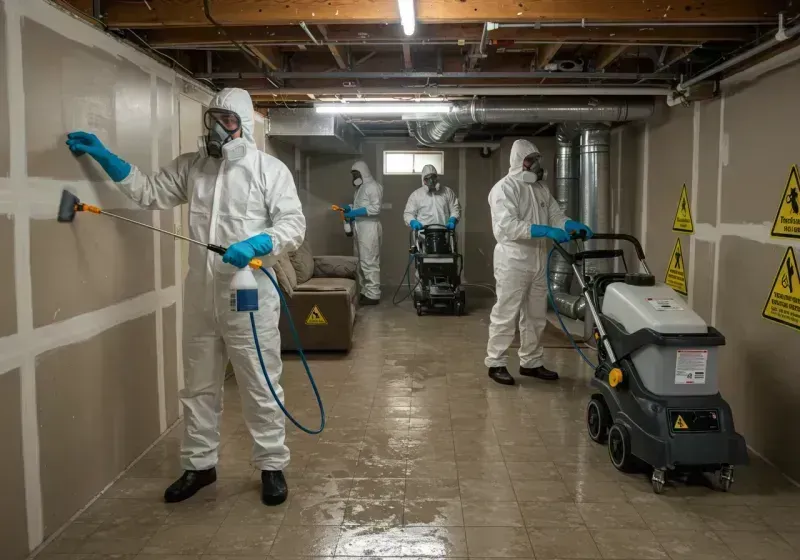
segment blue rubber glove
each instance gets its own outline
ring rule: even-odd
[[[78,156],[88,154],[94,158],[101,166],[113,181],[118,182],[126,178],[131,173],[131,165],[108,150],[94,134],[78,131],[67,134],[69,135],[66,143],[72,153]]]
[[[367,210],[364,206],[360,208],[352,209],[346,212],[343,216],[347,219],[355,219],[355,218],[367,216]]]
[[[531,238],[539,238],[546,237],[551,239],[556,242],[560,243],[569,242],[569,235],[563,230],[558,228],[554,228],[550,226],[540,225],[535,224],[531,226]]]
[[[587,239],[592,237],[593,233],[591,229],[583,223],[572,220],[567,220],[565,224],[564,229],[569,233],[576,232],[585,231]]]
[[[417,231],[422,230],[423,226],[419,221],[415,220],[411,220],[410,222],[410,226],[412,230]]]
[[[230,264],[239,268],[243,268],[247,266],[253,258],[267,255],[272,252],[273,248],[272,238],[267,234],[263,233],[252,237],[244,241],[236,243],[230,246],[222,257],[223,262]]]
[[[454,217],[450,217],[450,218],[447,223],[447,229],[451,230],[455,230],[457,222],[457,219]]]
[[[351,211],[352,209],[350,205],[344,205],[339,207],[342,208],[345,213],[347,213]]]

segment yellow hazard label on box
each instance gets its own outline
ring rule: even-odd
[[[673,231],[685,233],[694,233],[694,228],[687,188],[685,183],[682,188],[676,213],[672,227]]]
[[[677,238],[667,269],[665,283],[679,293],[683,295],[688,295],[685,266],[683,253],[680,238]]]
[[[777,274],[773,282],[772,288],[762,313],[763,318],[800,330],[800,277],[798,277],[798,267],[796,257],[793,248],[789,247],[784,256]]]
[[[674,425],[674,429],[679,430],[685,430],[689,428],[689,427],[681,416],[679,415]]]
[[[771,235],[777,237],[796,238],[800,238],[800,176],[796,165],[791,168],[788,179],[779,204],[773,224]]]
[[[317,326],[323,326],[329,324],[317,305],[314,305],[307,318],[305,322],[306,325]]]

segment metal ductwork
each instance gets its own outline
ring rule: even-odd
[[[608,232],[612,230],[611,215],[611,179],[610,156],[610,126],[603,124],[596,123],[583,126],[580,137],[580,220],[595,232]],[[610,269],[608,260],[593,260],[586,263],[587,274],[607,273]],[[588,241],[586,245],[587,249],[606,249],[608,244],[606,241]]]
[[[415,131],[415,138],[422,144],[436,144],[449,141],[459,128],[477,124],[545,123],[550,122],[620,122],[646,119],[653,115],[655,105],[652,99],[587,98],[548,98],[544,99],[524,98],[514,99],[480,98],[468,102],[456,103],[450,112],[442,115],[438,121],[426,123],[417,127]]]
[[[268,121],[268,136],[295,146],[304,152],[352,155],[359,155],[361,151],[361,137],[357,130],[340,115],[330,114],[317,114],[314,109],[297,108],[293,109],[279,108],[270,110]]]

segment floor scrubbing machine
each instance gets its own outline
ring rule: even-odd
[[[719,490],[727,491],[733,482],[733,467],[748,462],[745,439],[735,431],[731,408],[719,393],[717,368],[719,348],[725,344],[725,337],[713,327],[709,326],[667,285],[657,282],[648,269],[642,247],[636,237],[620,234],[594,234],[594,240],[618,240],[632,243],[644,272],[602,273],[589,278],[585,274],[585,261],[591,259],[613,259],[624,256],[620,249],[582,250],[584,244],[578,243],[579,251],[572,253],[558,243],[554,247],[572,267],[593,320],[599,360],[591,384],[596,390],[587,404],[586,420],[589,437],[599,444],[607,443],[611,462],[620,471],[631,472],[644,463],[653,469],[651,480],[654,492],[662,493],[667,477],[714,473]]]
[[[426,225],[420,231],[411,233],[411,249],[419,282],[413,292],[413,301],[418,315],[422,315],[427,311],[437,310],[450,312],[456,315],[461,315],[465,312],[466,295],[461,285],[461,274],[463,267],[463,257],[458,251],[457,239],[454,231],[443,225]]]

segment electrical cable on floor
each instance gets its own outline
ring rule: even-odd
[[[419,278],[413,288],[411,287],[410,280],[410,274],[409,274],[411,265],[414,260],[414,255],[410,255],[404,274],[393,296],[392,301],[393,305],[398,305],[409,298],[420,284]],[[403,285],[403,280],[407,280],[408,293],[401,299],[397,301],[397,296]]]
[[[279,296],[282,308],[286,316],[302,362],[314,393],[320,412],[320,427],[316,430],[309,429],[298,422],[289,412],[279,398],[270,380],[261,351],[253,312],[249,312],[253,336],[255,346],[263,374],[270,392],[283,413],[293,424],[305,433],[313,435],[320,434],[325,426],[325,412],[320,394],[307,362],[303,349],[286,300],[275,279],[264,267],[260,267],[270,280]]]
[[[555,251],[555,246],[550,251],[548,255],[546,267],[546,275],[547,281],[548,297],[561,327],[563,331],[570,341],[572,345],[582,358],[594,371],[598,367],[590,361],[580,348],[574,338],[565,325],[557,308],[553,294],[550,277],[550,265],[552,257]]]

